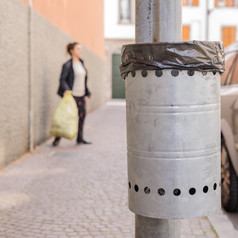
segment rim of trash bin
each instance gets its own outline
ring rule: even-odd
[[[120,69],[121,77],[125,79],[129,73],[138,70],[176,69],[181,70],[192,70],[223,73],[225,69],[224,44],[220,41],[182,41],[180,42],[170,42],[148,43],[130,44],[122,46],[121,57],[121,62]]]

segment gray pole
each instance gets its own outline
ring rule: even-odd
[[[153,31],[152,27],[153,23],[153,0],[136,0],[136,43],[144,43],[149,42],[149,43],[153,42]]]
[[[145,217],[137,215],[136,216],[135,228],[136,232],[135,237],[138,238],[179,238],[180,236],[180,220],[176,220],[158,219]]]
[[[168,41],[182,41],[182,4],[181,0],[136,0],[136,43],[146,43]],[[180,220],[175,220],[157,219],[136,215],[135,220],[135,238],[180,238]]]
[[[153,0],[153,42],[179,41],[183,40],[182,39],[182,4],[181,0]]]
[[[182,41],[182,4],[181,0],[136,0],[136,43],[149,43],[153,42],[176,41]]]

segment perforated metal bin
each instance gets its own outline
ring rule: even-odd
[[[207,71],[191,69],[147,69],[142,69],[128,72],[125,79],[126,89],[127,129],[128,161],[128,177],[129,207],[132,212],[142,216],[165,219],[198,217],[207,215],[220,208],[220,107],[220,73],[215,71]]]

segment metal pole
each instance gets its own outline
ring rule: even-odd
[[[179,41],[183,40],[182,39],[182,4],[181,0],[154,0],[153,3],[153,42]]]
[[[153,10],[152,12],[153,6],[153,0],[136,0],[136,38],[136,43],[144,43],[149,42],[150,44],[153,40],[153,31],[152,27],[153,21]]]
[[[182,4],[181,0],[136,0],[136,43],[149,43],[153,42],[174,41],[182,41]]]
[[[180,236],[180,220],[175,220],[157,219],[145,217],[137,215],[136,216],[136,232],[135,237],[138,238],[179,238]]]
[[[182,41],[182,0],[136,0],[136,43],[148,43],[166,41]],[[180,220],[175,220],[157,219],[135,215],[135,238],[179,238],[181,231]]]

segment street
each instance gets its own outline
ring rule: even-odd
[[[110,101],[100,109],[89,114],[86,119],[85,132],[85,138],[92,141],[93,145],[76,145],[74,141],[62,140],[59,147],[51,147],[52,139],[48,141],[37,149],[33,154],[27,155],[0,172],[0,238],[71,238],[75,237],[86,238],[105,238],[109,237],[134,238],[134,214],[127,209],[127,177],[125,101],[118,101]],[[182,221],[182,238],[219,237],[207,217],[192,219]],[[237,230],[238,224],[237,215],[229,215]]]

